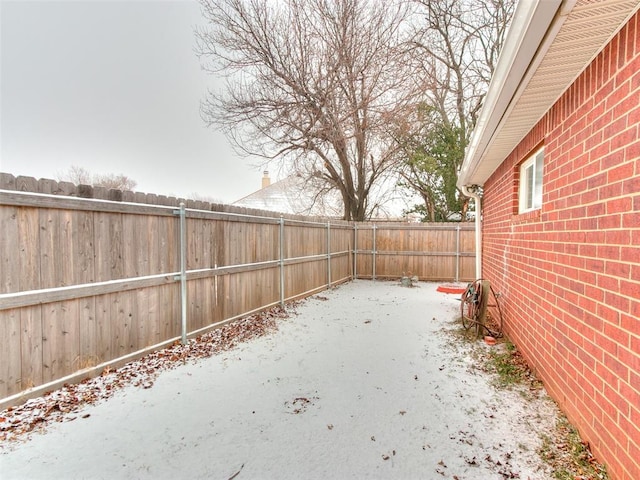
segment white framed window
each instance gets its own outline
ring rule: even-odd
[[[524,213],[533,210],[541,208],[542,204],[542,189],[543,167],[544,148],[541,148],[528,159],[520,165],[519,198],[519,213]]]

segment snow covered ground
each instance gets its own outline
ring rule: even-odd
[[[75,420],[50,424],[44,434],[34,434],[27,442],[5,442],[0,453],[0,478],[5,479],[120,479],[129,478],[170,479],[328,479],[359,478],[412,479],[548,479],[551,474],[535,453],[540,443],[539,433],[552,431],[556,417],[556,406],[544,395],[523,395],[516,390],[498,390],[492,386],[490,376],[474,368],[473,348],[500,348],[483,345],[472,347],[455,338],[450,331],[459,309],[458,296],[436,292],[437,283],[421,283],[410,289],[393,282],[355,281],[308,299],[296,307],[297,314],[277,321],[278,331],[239,344],[236,348],[162,372],[153,382],[123,388],[108,399],[74,413]]]

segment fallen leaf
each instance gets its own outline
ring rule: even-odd
[[[290,302],[287,310],[278,305],[269,310],[240,319],[191,340],[184,345],[179,341],[164,349],[149,354],[117,369],[108,366],[103,369],[100,376],[86,379],[77,384],[64,384],[62,388],[55,391],[48,391],[41,397],[31,399],[18,406],[12,406],[0,412],[0,440],[18,441],[37,428],[41,428],[52,422],[70,421],[68,416],[76,412],[84,405],[110,398],[120,389],[129,385],[150,389],[160,372],[172,369],[190,360],[210,357],[232,349],[242,342],[269,334],[277,329],[277,320],[287,318],[300,302]],[[81,418],[88,418],[88,414]]]
[[[244,466],[244,463],[243,463],[238,471],[231,476],[230,476],[228,480],[232,480],[238,476],[242,470]]]

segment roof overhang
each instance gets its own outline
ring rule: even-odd
[[[638,0],[520,0],[516,8],[508,34],[486,96],[484,105],[471,138],[458,179],[458,186],[482,185],[589,64],[640,7]]]

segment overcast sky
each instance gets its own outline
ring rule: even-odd
[[[0,88],[0,171],[40,178],[53,178],[73,165],[81,166],[93,173],[122,173],[138,182],[136,190],[151,193],[185,196],[195,193],[229,203],[259,189],[262,170],[255,160],[237,157],[222,134],[204,126],[199,114],[199,103],[204,98],[207,87],[215,88],[215,79],[201,70],[198,58],[194,53],[194,26],[203,22],[198,3],[192,0],[160,1],[154,0],[12,1],[0,0],[1,83]]]

